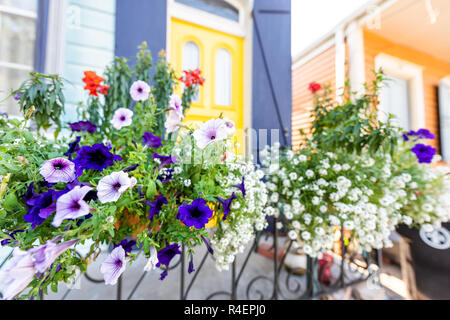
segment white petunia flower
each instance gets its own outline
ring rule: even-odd
[[[205,149],[208,145],[214,142],[227,139],[228,135],[226,128],[225,123],[223,119],[211,119],[201,125],[200,128],[193,133],[197,146],[201,149]]]
[[[116,130],[119,130],[124,127],[130,126],[132,123],[133,111],[130,110],[126,108],[120,108],[115,111],[112,121],[111,119],[111,123]]]
[[[102,203],[116,202],[120,197],[123,193],[131,187],[133,182],[126,172],[121,171],[119,172],[115,172],[101,179],[98,184],[97,189],[97,194],[100,201]]]

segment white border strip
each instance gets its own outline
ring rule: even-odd
[[[241,24],[219,16],[187,6],[177,2],[173,1],[168,3],[171,17],[180,19],[192,23],[196,24],[219,31],[229,34],[241,37],[245,37],[245,27]],[[242,13],[240,9],[240,16]]]
[[[12,7],[10,6],[0,5],[0,12],[19,16],[33,19],[37,19],[37,13],[33,11],[20,9],[18,8]]]
[[[12,63],[10,62],[0,61],[0,67],[2,67],[19,70],[26,71],[33,71],[33,66],[26,65],[22,64]]]

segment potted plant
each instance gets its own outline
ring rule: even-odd
[[[195,247],[204,243],[215,257],[219,268],[224,269],[254,234],[254,228],[264,229],[266,213],[263,209],[267,196],[262,173],[252,163],[235,154],[232,139],[235,128],[232,122],[224,118],[212,119],[196,127],[188,127],[183,124],[185,113],[203,80],[199,70],[187,70],[181,81],[190,83],[182,99],[173,93],[179,81],[162,53],[154,66],[145,42],[139,49],[133,69],[125,58],[116,58],[102,77],[91,71],[86,71],[83,79],[89,98],[86,106],[79,105],[79,121],[63,126],[59,117],[64,108],[63,82],[59,76],[35,75],[14,92],[25,115],[24,121],[10,119],[4,115],[0,118],[0,237],[3,245],[14,248],[12,257],[0,272],[3,299],[36,297],[41,290],[45,295],[49,287],[55,292],[60,282],[69,282],[79,270],[86,272],[88,264],[99,256],[102,245],[107,244],[111,249],[101,268],[106,285],[113,285],[137,256],[136,248],[148,258],[146,270],[162,267],[161,280],[167,276],[172,259],[179,254],[182,244],[190,257],[189,272],[193,272],[195,268],[192,256]],[[30,120],[45,129],[55,126],[55,140],[50,140],[28,128]],[[87,256],[80,257],[75,249],[87,240],[93,241]],[[65,138],[59,135],[67,127],[71,131]]]

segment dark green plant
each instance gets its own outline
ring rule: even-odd
[[[156,105],[156,110],[161,113],[157,116],[155,120],[158,127],[158,132],[164,132],[164,127],[165,115],[162,111],[167,110],[169,103],[170,97],[173,93],[176,83],[176,77],[175,72],[168,62],[165,55],[165,51],[161,51],[159,54],[160,59],[156,64],[156,69],[155,74],[153,78],[153,83],[152,92]]]
[[[61,116],[64,111],[65,98],[62,91],[63,85],[61,77],[57,75],[45,75],[34,72],[30,73],[31,78],[23,82],[19,88],[14,93],[18,99],[18,103],[20,107],[20,111],[25,115],[29,111],[32,106],[34,106],[35,110],[33,118],[36,123],[38,130],[43,127],[45,131],[53,125],[56,125],[55,136],[56,138],[61,130]]]
[[[328,87],[324,88],[322,95],[315,95],[315,107],[313,111],[312,141],[318,149],[333,151],[337,151],[341,150],[350,153],[355,153],[360,154],[363,150],[374,154],[381,149],[385,152],[393,153],[398,141],[398,129],[391,124],[391,115],[386,123],[379,121],[377,111],[379,91],[385,78],[381,71],[375,73],[375,80],[369,85],[365,83],[365,93],[359,96],[349,91],[349,84],[347,81],[342,99],[343,103],[337,104],[335,101],[332,90]]]

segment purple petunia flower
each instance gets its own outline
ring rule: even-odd
[[[29,250],[32,255],[32,258],[37,272],[41,274],[45,272],[54,262],[60,255],[73,245],[79,241],[78,239],[66,242],[59,244],[57,244],[61,237],[59,237],[49,241],[45,244]]]
[[[242,183],[238,185],[235,185],[233,186],[241,190],[243,196],[245,199],[246,194],[245,185],[245,177],[242,178]]]
[[[116,202],[124,192],[133,186],[136,182],[136,178],[130,178],[128,174],[122,171],[118,172],[115,172],[103,178],[99,181],[97,189],[98,191],[97,196],[101,203],[105,203]]]
[[[165,169],[162,174],[160,174],[157,178],[157,180],[160,180],[162,184],[169,182],[173,177],[173,175],[174,169]]]
[[[159,167],[160,170],[164,166],[176,163],[177,160],[175,156],[166,156],[160,155],[156,153],[153,154],[153,159],[159,159],[159,160],[161,163]]]
[[[14,100],[19,101],[21,98],[21,93],[19,92],[17,92],[14,97]]]
[[[2,246],[5,246],[11,242],[13,240],[16,240],[15,239],[15,235],[19,233],[25,232],[25,230],[16,230],[9,234],[9,235],[12,239],[11,241],[11,239],[6,239],[0,242],[1,247]]]
[[[162,207],[164,204],[168,204],[168,202],[166,198],[162,195],[159,195],[155,201],[151,202],[147,201],[144,201],[142,202],[150,207],[149,213],[149,217],[150,221],[153,221],[155,215],[158,215],[162,209]]]
[[[188,267],[188,272],[189,274],[195,271],[194,266],[193,259],[193,255],[191,250],[190,252],[190,259]]]
[[[136,241],[132,240],[125,239],[120,242],[120,243],[115,245],[114,248],[114,249],[120,246],[124,249],[125,253],[131,253],[131,252],[136,244]]]
[[[139,185],[138,188],[138,192],[139,198],[143,199],[144,198],[144,194],[142,190],[143,186],[144,185]]]
[[[112,121],[111,119],[111,123],[116,130],[120,130],[124,127],[130,126],[132,123],[133,112],[129,109],[125,108],[120,108],[115,111]]]
[[[167,246],[159,251],[158,252],[157,254],[158,262],[155,267],[161,267],[159,266],[164,265],[166,266],[166,270],[161,274],[160,280],[162,280],[166,277],[168,273],[169,265],[172,260],[176,255],[181,254],[181,251],[179,250],[180,246],[177,244],[173,244]]]
[[[79,144],[81,140],[81,136],[78,136],[75,141],[69,144],[69,148],[67,152],[63,154],[66,156],[71,160],[72,159],[72,155],[80,150]]]
[[[63,192],[57,192],[50,188],[48,191],[44,193],[39,195],[35,194],[30,198],[26,200],[27,209],[28,209],[27,215],[23,216],[24,220],[32,224],[33,229],[37,226],[42,224],[50,215],[56,211],[56,206],[55,202],[59,196],[61,196]]]
[[[143,135],[143,144],[151,148],[155,148],[156,149],[162,147],[162,145],[161,138],[157,136],[150,132],[145,132]]]
[[[402,135],[403,139],[405,142],[409,141],[409,137],[406,133]]]
[[[124,248],[121,246],[117,246],[111,253],[104,261],[101,266],[101,271],[103,274],[106,285],[116,285],[117,281],[121,274],[125,271],[126,265],[126,257]]]
[[[403,137],[404,141],[408,141],[410,140],[409,137],[414,137],[417,139],[426,139],[433,140],[435,137],[435,135],[431,133],[428,129],[419,129],[417,132],[412,130],[403,135]]]
[[[123,172],[125,172],[126,173],[135,171],[139,166],[139,164],[134,164],[136,165],[133,165],[123,170]]]
[[[73,132],[88,132],[91,134],[92,134],[97,130],[97,126],[92,123],[93,122],[87,121],[81,121],[74,123],[70,123],[69,125]]]
[[[90,207],[83,199],[93,188],[85,186],[84,187],[76,186],[73,190],[63,195],[57,200],[56,205],[56,214],[53,221],[52,225],[55,227],[59,227],[63,220],[70,219],[74,219],[88,215],[90,211]]]
[[[11,300],[15,298],[18,294],[26,288],[33,279],[36,271],[32,257],[30,252],[23,251],[19,248],[15,248],[12,257],[0,272],[0,283],[3,288],[3,299],[7,300]]]
[[[436,149],[430,146],[429,146],[422,144],[417,144],[410,150],[414,153],[415,153],[418,159],[419,163],[431,163],[434,156],[436,152]]]
[[[417,135],[419,139],[426,139],[431,140],[435,139],[435,135],[431,133],[428,129],[420,129],[417,131]]]
[[[41,166],[40,173],[48,183],[57,183],[61,182],[65,183],[69,183],[75,180],[76,176],[75,175],[75,165],[72,161],[62,158],[57,158],[45,161]]]
[[[203,241],[205,244],[209,253],[212,255],[214,255],[214,251],[213,249],[206,238],[203,236],[201,236]]]
[[[237,199],[234,192],[233,192],[231,197],[228,199],[223,199],[219,197],[217,197],[217,198],[221,204],[222,207],[224,212],[223,221],[225,221],[226,220],[228,215],[231,211],[231,205],[233,200]]]
[[[115,161],[121,161],[122,159],[120,156],[112,154],[106,146],[102,144],[95,144],[92,146],[83,146],[78,153],[77,157],[74,161],[74,163],[84,170],[91,169],[99,171],[102,171],[108,167],[113,166]]]
[[[138,101],[144,101],[148,100],[150,94],[151,88],[146,82],[139,80],[135,82],[131,86],[130,90],[130,94],[133,100],[137,102]]]
[[[213,215],[213,211],[206,205],[206,201],[201,198],[193,201],[191,205],[183,205],[179,207],[179,210],[176,218],[182,221],[186,226],[191,227],[193,226],[197,229],[203,229]]]

